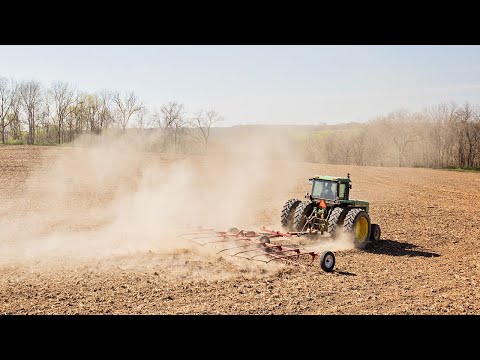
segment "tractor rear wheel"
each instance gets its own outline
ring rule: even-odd
[[[284,204],[281,215],[281,225],[285,228],[289,230],[293,230],[293,221],[295,213],[295,211],[297,207],[301,202],[300,200],[296,199],[290,199]]]
[[[332,238],[335,238],[337,229],[342,224],[347,213],[347,209],[345,208],[339,207],[335,207],[331,212],[328,218],[328,232]]]
[[[371,224],[371,229],[370,240],[372,241],[376,241],[380,240],[381,234],[381,230],[380,225],[376,224]]]
[[[310,201],[302,201],[296,208],[294,216],[293,225],[294,231],[308,231],[309,226],[305,226],[307,218],[311,215],[314,208],[314,203]]]
[[[348,234],[353,238],[354,246],[358,249],[364,249],[368,243],[370,237],[371,227],[371,223],[370,218],[368,214],[364,209],[358,208],[354,208],[349,210],[345,218],[343,226],[344,232]]]

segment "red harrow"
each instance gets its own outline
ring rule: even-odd
[[[223,248],[217,252],[228,255],[268,263],[272,261],[281,261],[292,264],[298,264],[300,259],[310,257],[312,265],[316,258],[320,258],[320,267],[327,272],[332,272],[335,264],[335,257],[332,251],[327,251],[320,253],[302,250],[301,249],[272,243],[270,239],[277,238],[290,238],[307,234],[307,232],[292,232],[284,233],[277,231],[269,230],[262,227],[260,231],[248,231],[231,228],[227,231],[221,231],[210,228],[198,227],[193,227],[191,231],[178,235],[202,246],[209,244],[235,244],[235,246]]]

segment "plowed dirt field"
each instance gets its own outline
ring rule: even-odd
[[[480,174],[426,169],[328,165],[264,159],[260,162],[238,155],[238,162],[219,157],[169,156],[151,152],[59,147],[0,146],[0,313],[5,314],[480,314]],[[353,185],[350,198],[369,200],[371,221],[381,225],[381,240],[364,250],[353,249],[344,244],[299,240],[299,244],[313,250],[333,249],[336,256],[335,272],[324,273],[316,262],[311,266],[255,262],[217,254],[218,246],[200,246],[177,237],[179,228],[187,224],[203,224],[225,229],[232,226],[256,231],[263,225],[281,231],[279,216],[283,203],[290,198],[301,198],[309,188],[308,178],[317,174],[344,176],[351,174]],[[256,161],[254,169],[244,165]]]

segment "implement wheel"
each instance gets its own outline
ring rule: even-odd
[[[332,272],[334,268],[335,262],[335,257],[332,251],[324,251],[320,256],[320,267],[326,272]]]
[[[269,248],[263,244],[269,244],[271,242],[269,237],[265,235],[263,235],[259,238],[259,242],[257,246],[261,248],[264,247],[265,247],[266,251],[269,252],[270,248]]]

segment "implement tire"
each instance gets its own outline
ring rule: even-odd
[[[326,272],[332,272],[334,268],[335,262],[335,257],[332,251],[324,251],[320,256],[320,267]]]

